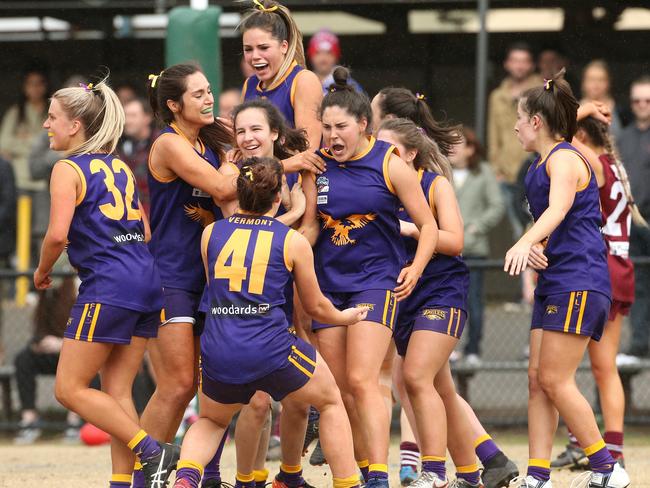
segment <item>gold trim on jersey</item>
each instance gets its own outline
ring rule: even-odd
[[[271,91],[275,89],[286,80],[293,71],[298,64],[295,59],[288,68],[284,75],[274,83],[265,89],[261,87],[262,80],[259,81],[255,89],[259,92]]]
[[[292,83],[290,91],[290,103],[293,109],[294,107],[295,109],[295,95],[297,88],[297,80],[301,74],[305,73],[307,70],[305,69],[298,72],[292,81]],[[295,124],[295,114],[294,116],[294,126]],[[293,121],[288,121],[291,122]]]
[[[81,204],[85,197],[87,190],[87,186],[86,179],[83,172],[79,166],[74,161],[67,159],[63,159],[59,161],[70,165],[76,171],[81,181],[81,190],[80,195],[76,197],[75,205],[78,206]]]
[[[152,165],[151,157],[155,146],[161,139],[161,138],[167,134],[174,135],[170,133],[163,133],[154,141],[151,148],[149,152],[148,159],[147,163],[149,171],[155,180],[161,183],[168,183],[172,182],[178,178],[177,175],[169,177],[164,177],[158,174]]]
[[[584,156],[576,150],[568,148],[563,149],[559,149],[555,154],[556,154],[562,151],[565,151],[576,154],[582,161],[585,165],[588,171],[588,177],[585,183],[581,186],[577,186],[576,192],[582,192],[588,187],[592,177],[592,170],[591,166]],[[547,176],[550,178],[550,169],[547,163],[545,168]]]
[[[390,146],[385,155],[384,156],[382,166],[382,171],[385,183],[388,189],[392,194],[396,194],[394,187],[390,179],[389,170],[389,164],[391,155],[395,152],[395,146]]]
[[[283,253],[285,266],[287,270],[291,272],[293,269],[293,262],[291,261],[289,245],[292,238],[296,230],[290,229],[287,233],[285,237],[283,248]]]

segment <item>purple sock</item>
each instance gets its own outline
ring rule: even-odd
[[[488,461],[501,452],[495,443],[489,435],[486,435],[476,440],[475,445],[475,452],[477,456],[481,462],[484,466]]]
[[[157,455],[161,452],[161,447],[154,439],[142,431],[129,443],[129,447],[143,462]],[[141,437],[139,441],[133,445],[132,444],[137,437]]]
[[[176,473],[176,479],[178,480],[182,479],[188,481],[192,488],[198,488],[201,480],[201,474],[199,470],[195,468],[189,467],[183,467],[178,469]]]
[[[131,484],[130,482],[116,481],[112,481],[111,479],[109,486],[109,488],[128,488],[132,485]]]
[[[223,451],[227,436],[227,432],[224,432],[224,434],[217,450],[213,457],[204,468],[203,481],[203,486],[209,480],[220,480],[220,461]]]
[[[527,476],[531,476],[540,481],[548,481],[550,478],[550,460],[534,459],[529,459],[527,471]]]
[[[478,485],[480,481],[480,473],[477,464],[466,466],[457,466],[456,478],[465,480],[472,485]]]
[[[437,456],[422,456],[422,472],[430,472],[436,474],[443,481],[446,477],[445,459]]]
[[[254,480],[246,482],[241,481],[237,479],[234,488],[255,488],[255,482]]]
[[[584,449],[588,457],[592,472],[603,473],[608,473],[612,472],[615,462],[611,454],[607,448],[604,441],[602,440]]]
[[[133,477],[132,488],[145,488],[145,482],[144,475],[141,468],[139,469],[134,470]]]
[[[285,467],[285,465],[281,463],[280,470],[277,476],[277,479],[285,484],[290,488],[296,488],[304,485],[304,480],[302,476],[302,469],[298,470],[296,466],[289,466]]]

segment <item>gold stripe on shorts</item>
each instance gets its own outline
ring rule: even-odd
[[[95,329],[96,325],[99,315],[101,307],[101,303],[97,303],[94,312],[90,328],[88,335],[88,342],[92,342]]]
[[[583,291],[582,294],[581,298],[581,302],[578,317],[576,327],[576,334],[580,334],[583,317],[586,306],[587,301],[588,291]]]
[[[77,328],[75,338],[77,340],[81,339],[80,338],[83,327],[84,322],[87,315],[88,309],[90,304],[86,303],[84,306],[83,312],[78,325]]]
[[[564,332],[569,332],[573,308],[573,304],[575,297],[575,292],[571,292],[570,295],[569,302],[564,325]]]

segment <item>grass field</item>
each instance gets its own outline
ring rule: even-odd
[[[92,448],[79,445],[66,445],[54,440],[44,441],[31,446],[13,446],[9,440],[0,441],[0,487],[19,487],[23,488],[50,487],[62,487],[107,488],[110,474],[109,449],[105,446]],[[632,487],[650,487],[650,429],[639,428],[626,432],[626,462],[632,481]],[[509,430],[493,432],[493,437],[507,454],[514,459],[521,469],[525,469],[527,458],[526,432]],[[313,468],[305,461],[305,478],[318,488],[331,487],[331,477],[327,467]],[[226,481],[234,481],[234,444],[229,441],[224,452],[222,472]],[[391,486],[398,487],[399,451],[398,440],[394,438],[391,447],[390,458]],[[569,487],[576,473],[568,471],[559,471],[552,474],[553,487],[560,488]],[[559,434],[553,454],[558,453],[562,448],[563,439]],[[268,463],[268,467],[272,474],[278,470],[278,463]],[[453,474],[453,466],[448,467]]]

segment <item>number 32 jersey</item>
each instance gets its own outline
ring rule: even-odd
[[[291,275],[291,267],[288,262],[288,249],[293,230],[271,217],[236,214],[214,223],[207,246],[207,269],[208,275],[206,324],[201,339],[202,366],[210,377],[226,383],[243,384],[260,378],[279,368],[285,364],[295,337],[288,332],[289,325],[282,307],[285,302],[285,287]]]
[[[159,311],[162,306],[162,289],[159,275],[144,239],[144,228],[137,196],[135,178],[128,166],[114,155],[106,154],[83,154],[60,161],[75,169],[81,181],[81,193],[77,198],[75,211],[68,234],[69,243],[67,249],[71,264],[77,269],[82,282],[79,289],[78,303],[101,303],[143,312]]]

